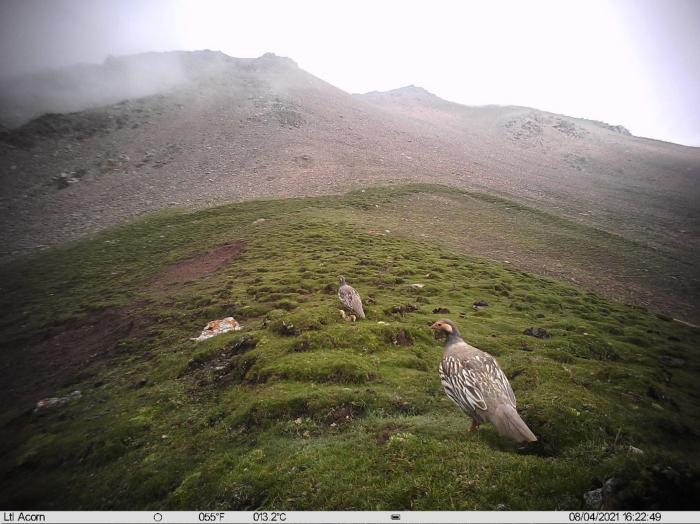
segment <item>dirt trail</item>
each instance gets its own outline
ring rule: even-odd
[[[155,289],[161,289],[193,281],[197,279],[205,277],[212,274],[226,266],[243,252],[245,245],[241,242],[224,245],[207,252],[196,254],[170,267],[153,279],[150,283],[150,288]]]

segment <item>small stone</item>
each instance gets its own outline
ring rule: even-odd
[[[683,367],[686,363],[685,359],[674,357],[667,355],[662,355],[657,358],[659,362],[662,366],[669,367]]]
[[[676,470],[669,466],[664,466],[666,467],[662,467],[658,473],[671,483],[677,484],[681,481],[681,476]]]
[[[629,452],[633,454],[642,455],[644,454],[644,451],[638,448],[631,445],[628,448]]]
[[[294,423],[298,425],[302,424],[302,422],[303,422],[301,417],[296,419],[295,418]]]
[[[267,220],[264,218],[258,218],[253,222],[253,226],[254,225],[260,224],[265,222]]]
[[[542,339],[550,338],[549,333],[543,328],[535,327],[531,327],[524,330],[523,334],[531,336]]]
[[[46,409],[58,407],[63,406],[67,404],[72,400],[81,398],[82,394],[79,390],[75,390],[67,396],[63,397],[53,397],[42,399],[37,402],[34,412],[40,411]]]
[[[310,438],[310,433],[308,430],[304,432],[303,435],[304,438]]]
[[[410,337],[406,334],[404,330],[400,330],[397,334],[394,335],[393,340],[394,345],[403,346],[410,346],[414,344]]]
[[[603,499],[602,494],[602,487],[594,490],[584,493],[583,497],[584,501],[584,510],[599,510],[602,506]]]
[[[410,285],[410,287],[414,289],[422,289],[424,286],[424,284],[420,283],[415,283]]]

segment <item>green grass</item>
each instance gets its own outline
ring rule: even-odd
[[[664,498],[653,468],[669,466],[697,477],[700,423],[697,392],[699,331],[573,287],[473,256],[433,239],[367,232],[377,226],[375,209],[418,195],[454,195],[444,188],[413,186],[352,193],[343,197],[250,202],[189,213],[164,213],[128,224],[89,239],[4,266],[0,283],[3,340],[22,342],[28,328],[51,334],[95,311],[128,306],[138,310],[146,327],[140,339],[124,340],[105,366],[90,368],[57,395],[80,389],[83,398],[41,415],[10,407],[1,416],[2,430],[15,436],[0,456],[0,506],[49,509],[340,509],[491,510],[502,504],[511,509],[579,509],[583,493],[613,475],[626,481],[628,500],[646,501],[651,493]],[[436,370],[443,348],[427,326],[439,316],[455,319],[469,342],[495,355],[511,380],[522,416],[541,441],[524,447],[502,439],[490,425],[468,434],[469,421],[444,395]],[[245,242],[243,254],[220,271],[190,283],[161,289],[151,283],[165,268],[196,253],[231,242]],[[367,320],[352,324],[342,321],[335,289],[341,273],[365,298]],[[244,330],[197,343],[190,340],[209,320],[229,315],[239,318]],[[656,361],[661,353],[685,358],[690,365],[667,371]],[[547,328],[552,338],[540,340],[523,334],[525,327]],[[479,298],[490,306],[476,313],[470,305]],[[629,453],[630,444],[645,451],[643,455]],[[450,309],[450,314],[432,314],[437,307]]]

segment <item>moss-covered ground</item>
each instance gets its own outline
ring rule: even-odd
[[[370,210],[411,194],[446,194],[447,189],[415,186],[374,190],[340,197],[249,202],[194,212],[156,214],[71,245],[47,251],[2,267],[1,292],[3,350],[24,343],[28,353],[40,342],[26,335],[31,330],[44,340],[101,312],[128,308],[142,326],[81,371],[54,393],[58,397],[79,389],[83,395],[63,406],[35,413],[25,404],[4,407],[0,419],[7,440],[0,454],[0,506],[7,508],[66,509],[413,509],[580,509],[583,494],[613,476],[622,482],[625,500],[638,506],[698,507],[688,496],[697,489],[700,424],[698,397],[699,330],[560,282],[534,276],[432,240],[378,229]],[[541,441],[526,446],[505,441],[488,425],[468,434],[469,422],[444,395],[437,372],[443,342],[434,339],[428,324],[443,316],[457,321],[467,341],[495,355],[511,382],[523,417]],[[243,243],[243,252],[219,270],[184,283],[160,285],[158,278],[171,265],[232,243]],[[368,319],[352,324],[341,319],[336,292],[339,273],[362,293]],[[240,321],[244,329],[200,342],[191,341],[209,320],[231,315]],[[527,327],[544,327],[552,337],[543,340],[522,334]],[[658,359],[663,354],[686,362],[679,367],[664,367]],[[477,312],[471,306],[477,299],[490,304]],[[12,373],[12,362],[3,359],[3,373]]]

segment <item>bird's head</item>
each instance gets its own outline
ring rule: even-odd
[[[431,325],[431,329],[435,330],[438,333],[443,332],[447,334],[448,336],[454,334],[459,336],[459,331],[456,325],[451,320],[445,319],[440,319]]]
[[[346,284],[345,277],[341,275],[339,277],[339,283],[341,286]]]

